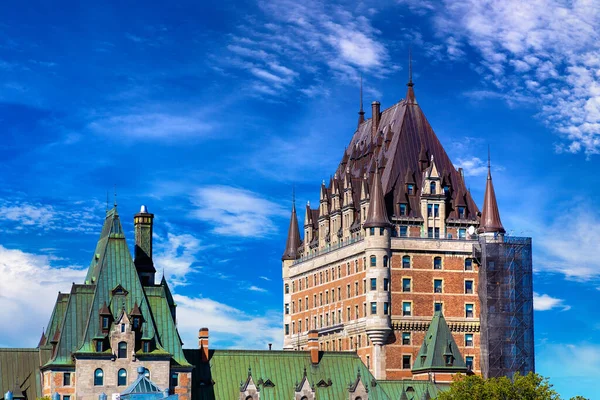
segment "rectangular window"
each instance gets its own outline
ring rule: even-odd
[[[465,346],[468,347],[473,347],[473,334],[465,334]]]
[[[289,305],[287,302],[285,305],[285,313],[286,315],[289,314]]]
[[[338,269],[337,274],[339,279],[340,278],[342,277],[341,271],[341,267],[342,266],[338,265]]]
[[[388,315],[389,313],[389,304],[388,302],[384,302],[383,307],[383,311],[384,315]]]
[[[402,284],[403,292],[410,292],[411,290],[411,279],[409,278],[403,278],[402,280]]]
[[[409,302],[403,302],[403,316],[411,316],[411,303]]]
[[[326,291],[325,294],[325,303],[328,304],[329,304],[329,291]]]
[[[466,237],[466,229],[462,228],[459,228],[458,231],[458,235],[459,239],[465,239]]]
[[[465,270],[469,271],[473,270],[473,266],[472,259],[468,258],[466,259],[465,260]]]
[[[402,360],[402,369],[411,369],[411,355],[403,355]]]
[[[347,321],[350,321],[351,319],[351,311],[350,307],[347,307]]]
[[[474,308],[473,304],[465,304],[465,314],[466,318],[473,318],[473,314],[474,314],[473,310]]]
[[[296,333],[295,326],[295,322],[292,322],[292,333],[294,334]]]
[[[341,291],[341,287],[339,287],[337,288],[338,300],[342,301],[340,300],[342,300]]]
[[[108,329],[109,327],[109,318],[107,317],[103,317],[102,320],[102,328],[104,329]]]
[[[315,293],[313,296],[313,307],[317,307],[317,297]]]
[[[323,292],[319,293],[319,305],[322,306],[323,304],[323,293],[321,293]]]
[[[402,261],[402,268],[407,269],[411,268],[410,267],[410,256],[403,256]]]
[[[377,303],[375,302],[371,302],[371,313],[372,315],[377,314]]]
[[[375,234],[375,228],[373,227],[369,229],[370,236],[374,236]]]
[[[428,227],[428,238],[433,238],[433,227]]]
[[[407,226],[400,226],[399,229],[400,232],[399,233],[400,237],[406,237],[407,235]]]
[[[331,293],[332,301],[333,302],[337,301],[336,300],[335,291],[335,289],[332,289]]]
[[[409,332],[403,332],[402,335],[402,344],[405,345],[410,345],[411,343],[411,333]]]
[[[359,285],[358,281],[355,281],[355,295],[358,296],[359,294]]]
[[[371,289],[369,290],[376,290],[377,288],[376,278],[371,278],[370,283],[371,281],[371,287],[370,285]]]
[[[439,217],[439,206],[440,205],[436,204],[434,206],[434,217]]]
[[[435,302],[434,305],[434,311],[437,312],[443,312],[443,303],[439,302]]]
[[[296,311],[295,307],[295,303],[293,300],[292,305],[292,313],[295,313]]]
[[[435,257],[434,259],[434,263],[433,268],[437,270],[441,270],[442,268],[442,261],[441,257]]]
[[[409,195],[413,195],[414,193],[414,185],[412,184],[408,184],[407,187],[407,191]]]
[[[366,294],[367,290],[367,286],[366,279],[363,279],[363,294]]]
[[[295,281],[293,281],[292,284],[292,293],[296,292],[295,291]]]
[[[473,281],[469,280],[465,281],[465,293],[468,294],[472,294],[473,292]]]
[[[63,375],[63,386],[70,386],[71,384],[71,373],[69,372],[64,372]]]
[[[384,278],[383,283],[383,289],[384,291],[388,291],[389,289],[389,280],[388,278]]]
[[[299,311],[302,311],[302,299],[299,299],[298,301],[298,305]]]
[[[464,219],[465,217],[465,207],[463,206],[459,206],[458,209],[458,218],[460,219]]]
[[[350,298],[351,297],[351,293],[350,284],[348,284],[347,287],[347,298]]]
[[[440,238],[440,228],[436,227],[435,229],[434,227],[434,237],[436,238]]]
[[[405,203],[401,203],[400,206],[400,216],[406,216],[407,214],[407,204]]]
[[[149,353],[150,351],[150,342],[148,341],[143,341],[143,352],[145,353]],[[288,329],[289,331],[289,328]]]
[[[125,331],[125,324],[121,324],[121,333],[124,333]]]
[[[434,282],[434,293],[442,293],[442,289],[443,281],[440,279],[435,279]]]
[[[69,395],[63,395],[62,398],[64,400],[70,400],[71,396]]]
[[[367,315],[367,303],[365,303],[367,302],[363,303],[363,316],[366,317]]]
[[[472,356],[466,356],[465,361],[465,365],[466,363],[467,370],[473,370],[474,361],[474,357]]]
[[[376,265],[376,256],[371,256],[370,259],[370,265],[371,267],[375,267]]]
[[[355,305],[355,317],[357,320],[360,316],[359,315],[359,306],[357,305]]]
[[[300,320],[298,320],[298,331],[299,333],[302,332],[302,321]]]
[[[427,207],[427,215],[428,217],[432,217],[433,213],[432,212],[432,204],[428,204]]]
[[[103,352],[103,342],[101,340],[97,340],[96,343],[96,352]]]

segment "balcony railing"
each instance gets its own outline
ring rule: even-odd
[[[341,240],[333,245],[328,245],[324,248],[311,251],[310,255],[305,255],[294,261],[293,265],[304,262],[317,257],[345,247],[346,247],[364,240],[364,236],[358,236],[360,237],[351,238],[347,240]]]

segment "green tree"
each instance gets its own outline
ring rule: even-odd
[[[590,400],[582,396],[576,396],[574,397],[573,397],[569,400]]]
[[[552,386],[547,379],[537,374],[531,373],[524,376],[517,373],[512,380],[506,377],[484,379],[477,375],[467,376],[461,375],[457,376],[451,385],[450,390],[442,393],[436,398],[439,400],[560,400],[560,396],[552,389]]]

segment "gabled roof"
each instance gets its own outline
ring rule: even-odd
[[[163,394],[163,391],[155,384],[146,377],[144,367],[138,367],[138,375],[134,382],[124,390],[121,394],[121,396],[125,396],[133,394]]]
[[[458,373],[458,372],[467,373],[466,365],[441,311],[436,311],[426,334],[420,350],[414,362],[412,370],[413,373],[431,372],[440,371]],[[453,360],[449,365],[446,361],[446,356],[450,356]]]

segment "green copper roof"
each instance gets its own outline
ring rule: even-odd
[[[467,371],[466,365],[441,311],[436,311],[427,332],[423,343],[413,365],[412,372],[443,371],[459,373]],[[447,363],[447,356],[451,357],[451,363]]]
[[[13,391],[16,385],[26,395],[28,399],[35,399],[41,397],[41,386],[39,368],[39,353],[38,349],[16,349],[0,349],[0,399],[9,390]]]
[[[371,384],[375,378],[354,352],[322,352],[319,364],[313,366],[308,351],[265,351],[219,350],[211,351],[209,363],[202,363],[200,359],[200,350],[185,350],[186,358],[196,366],[193,371],[193,381],[192,400],[215,400],[239,398],[241,383],[246,382],[249,368],[254,382],[259,387],[261,400],[284,399],[293,399],[296,385],[302,381],[305,368],[308,381],[313,389],[317,400],[337,400],[350,398],[348,389],[357,379],[357,373],[360,372],[362,384],[369,389],[369,400],[397,400],[395,387],[407,381],[392,381],[385,386],[393,396],[389,396],[381,383]],[[258,383],[272,381],[273,387]],[[415,383],[415,387],[421,387],[423,383]]]
[[[57,304],[51,320],[51,331],[47,333],[52,336],[58,329],[60,338],[55,356],[47,365],[73,365],[71,354],[76,353],[95,353],[94,339],[104,337],[100,325],[99,312],[106,304],[115,321],[125,312],[129,315],[137,305],[143,321],[141,336],[142,340],[154,340],[155,346],[152,355],[171,354],[175,363],[184,366],[190,366],[183,354],[179,337],[169,306],[170,293],[166,284],[156,287],[151,286],[144,288],[141,283],[127,244],[116,208],[107,212],[100,237],[90,264],[84,285],[74,285],[65,306]],[[144,289],[148,290],[152,305],[148,299]],[[61,312],[65,317],[60,317]]]
[[[411,380],[397,381],[392,380],[388,381],[378,381],[379,384],[390,399],[397,400],[420,400],[427,390],[431,397],[431,398],[435,398],[440,392],[448,389],[450,385],[438,384],[434,384],[433,382],[425,381],[417,381]],[[402,397],[403,393],[406,397]]]

